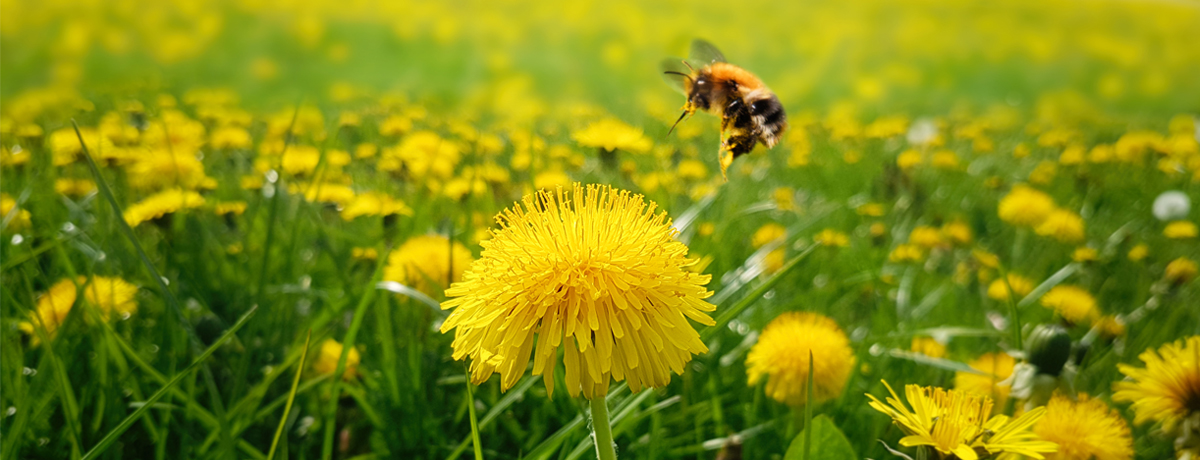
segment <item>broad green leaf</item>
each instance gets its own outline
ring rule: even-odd
[[[804,441],[806,434],[811,432],[812,448],[809,454],[809,460],[854,460],[858,458],[854,450],[848,440],[838,427],[825,415],[814,417],[810,426],[794,438],[785,455],[783,460],[801,460],[804,454]]]

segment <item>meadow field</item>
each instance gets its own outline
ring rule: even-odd
[[[448,459],[1020,459],[1200,459],[1200,244],[1191,202],[1200,199],[1200,4],[1193,1],[945,0],[576,2],[304,0],[0,0],[0,459]],[[723,176],[718,160],[720,118],[700,112],[671,129],[687,98],[663,80],[663,59],[686,58],[693,39],[707,40],[770,87],[788,112],[781,143],[737,158]]]

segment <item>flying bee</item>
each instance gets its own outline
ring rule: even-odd
[[[669,59],[663,62],[664,77],[670,84],[683,92],[687,97],[682,113],[670,130],[698,110],[708,112],[721,117],[721,142],[718,155],[722,176],[735,158],[748,153],[760,142],[769,148],[774,147],[787,127],[786,114],[778,98],[757,76],[746,70],[728,63],[722,53],[712,43],[697,39],[692,42],[689,60]]]

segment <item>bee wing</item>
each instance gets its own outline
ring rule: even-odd
[[[677,58],[666,58],[660,64],[660,68],[664,81],[673,88],[686,95],[687,93],[687,80],[691,78],[690,75],[693,71],[684,64],[683,59]]]
[[[694,39],[691,45],[689,59],[700,63],[705,66],[718,62],[727,62],[725,57],[717,47],[710,42],[700,39]]]

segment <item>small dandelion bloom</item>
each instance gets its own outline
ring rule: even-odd
[[[1059,285],[1049,290],[1041,299],[1041,305],[1052,309],[1065,320],[1073,324],[1087,324],[1099,316],[1096,300],[1089,292],[1080,287],[1072,285]]]
[[[178,189],[170,189],[151,196],[127,208],[124,213],[125,220],[131,227],[135,227],[144,222],[162,217],[166,215],[187,209],[197,208],[204,205],[205,199],[197,192]]]
[[[908,150],[901,153],[897,158],[897,165],[901,170],[908,171],[924,162],[921,152],[916,150]]]
[[[958,155],[954,152],[949,150],[934,152],[931,163],[936,168],[946,170],[954,170],[959,168],[960,162]]]
[[[913,244],[900,244],[889,254],[888,258],[890,262],[897,263],[914,263],[919,262],[924,259],[924,252],[920,246]]]
[[[1147,365],[1143,368],[1118,363],[1118,370],[1127,376],[1126,380],[1114,384],[1113,401],[1132,402],[1135,413],[1135,423],[1140,424],[1150,421],[1161,422],[1168,433],[1184,418],[1200,413],[1200,336],[1193,336],[1167,344],[1158,349],[1149,349],[1140,354],[1139,359]]]
[[[325,340],[321,345],[317,356],[313,362],[312,369],[317,373],[322,375],[336,372],[337,365],[344,348],[343,344],[331,338]],[[343,380],[351,380],[357,376],[357,368],[361,361],[360,354],[356,348],[351,348],[347,353],[346,363],[344,367]]]
[[[855,362],[855,356],[847,337],[838,324],[826,316],[809,312],[787,312],[774,319],[764,328],[760,337],[747,356],[746,363],[749,385],[756,385],[766,377],[766,394],[776,400],[794,406],[804,405],[807,401],[807,389],[810,376],[813,384],[813,402],[829,401],[841,395]],[[811,351],[813,374],[809,375]]]
[[[96,191],[97,187],[94,181],[87,179],[80,179],[60,178],[55,181],[55,189],[57,193],[70,197],[77,198],[85,196]]]
[[[916,353],[935,358],[944,358],[946,355],[946,347],[935,339],[931,337],[914,337],[911,342],[910,350]]]
[[[1025,185],[1017,185],[999,202],[998,209],[999,217],[1006,222],[1018,226],[1035,227],[1041,225],[1055,209],[1054,201],[1049,195]]]
[[[1197,225],[1195,223],[1188,221],[1181,220],[1172,222],[1166,225],[1163,231],[1163,235],[1172,239],[1186,239],[1195,238],[1198,233]]]
[[[1117,410],[1109,408],[1103,401],[1082,394],[1077,402],[1057,393],[1047,404],[1045,414],[1033,429],[1040,438],[1058,445],[1058,452],[1045,456],[1049,460],[1128,460],[1133,458],[1132,440],[1130,428]]]
[[[59,281],[53,285],[44,293],[38,297],[35,309],[30,320],[19,324],[20,329],[33,337],[33,344],[40,343],[39,335],[35,333],[36,329],[44,328],[47,336],[52,338],[69,314],[77,299],[77,286],[73,280],[67,278]]]
[[[1012,387],[1007,381],[1014,371],[1016,363],[1015,359],[1007,353],[1001,352],[985,353],[967,364],[980,373],[958,371],[955,375],[955,389],[961,391],[990,397],[1000,405],[1004,406]]]
[[[1135,245],[1128,253],[1127,256],[1130,260],[1134,262],[1138,262],[1145,259],[1149,254],[1149,246],[1143,243]]]
[[[559,187],[565,187],[571,185],[571,179],[566,173],[560,170],[546,170],[538,173],[534,178],[534,187],[537,189],[553,189]]]
[[[1093,325],[1104,338],[1113,339],[1124,335],[1126,331],[1126,325],[1120,318],[1110,315],[1105,315],[1096,320]]]
[[[1164,273],[1164,279],[1174,285],[1181,285],[1190,281],[1196,277],[1198,270],[1197,263],[1185,257],[1180,257],[1170,262],[1166,267]]]
[[[430,296],[439,297],[443,288],[462,279],[463,272],[471,265],[473,258],[471,252],[459,242],[452,242],[442,235],[425,235],[411,238],[390,254],[387,265],[384,269],[383,279],[407,285]]]
[[[1057,209],[1048,215],[1041,224],[1036,227],[1036,231],[1039,235],[1051,237],[1061,242],[1068,243],[1077,243],[1083,240],[1085,236],[1085,225],[1083,219],[1077,214],[1071,211],[1063,209]]]
[[[378,253],[377,249],[370,247],[354,247],[351,251],[351,255],[352,259],[369,261],[378,259]]]
[[[31,226],[31,216],[30,212],[24,209],[19,209],[17,205],[17,201],[7,194],[0,194],[0,218],[6,225],[2,228],[9,231],[18,232]]]
[[[945,224],[941,227],[941,232],[945,239],[949,240],[951,243],[962,246],[969,245],[973,239],[973,233],[970,227],[965,223],[961,221],[953,221]],[[910,242],[912,240],[910,235]]]
[[[542,376],[548,392],[553,392],[558,347],[564,348],[566,388],[572,396],[603,397],[611,380],[626,380],[633,391],[667,385],[671,372],[681,374],[692,355],[708,351],[687,319],[708,325],[715,324],[707,314],[716,307],[703,300],[713,294],[703,287],[712,277],[688,271],[687,246],[675,240],[676,231],[664,212],[655,214],[658,205],[645,203],[641,196],[603,186],[576,184],[571,190],[539,191],[499,214],[491,238],[480,243],[485,249],[461,282],[450,287],[443,309],[454,309],[441,328],[443,333],[456,329],[453,345],[455,360],[471,357],[472,382],[482,383],[498,370],[503,391],[512,387],[524,373],[533,352],[533,374]]]
[[[89,283],[85,278],[81,277],[77,280],[81,285],[85,284],[83,290],[84,298],[93,306],[97,307],[104,316],[128,317],[137,311],[138,306],[135,297],[139,288],[121,278],[112,277],[94,276]]]
[[[1084,246],[1076,248],[1073,252],[1072,257],[1073,261],[1082,263],[1085,262],[1094,262],[1098,260],[1099,254],[1096,249]]]
[[[227,202],[219,202],[215,204],[213,210],[214,214],[221,216],[229,215],[238,216],[242,215],[247,208],[247,203],[243,201],[231,201]]]
[[[643,134],[642,130],[615,119],[606,119],[590,124],[582,130],[574,131],[571,137],[582,146],[598,148],[610,151],[621,150],[637,153],[644,153],[649,151],[652,146],[651,140]]]
[[[910,232],[909,239],[909,243],[925,248],[932,249],[943,245],[944,241],[942,233],[936,228],[928,226],[917,226]]]
[[[885,214],[886,210],[883,204],[879,203],[866,203],[856,207],[856,213],[863,216],[876,217],[880,217]]]
[[[757,249],[769,243],[785,238],[787,235],[787,230],[781,225],[773,222],[764,225],[757,230],[751,237],[751,246]]]
[[[849,239],[846,234],[830,228],[826,228],[813,237],[813,241],[827,246],[838,247],[845,247],[849,246]]]
[[[900,445],[907,447],[927,446],[943,459],[974,460],[1005,454],[1023,455],[1037,459],[1045,459],[1042,454],[1054,452],[1056,448],[1054,443],[1040,439],[1030,428],[1044,415],[1045,407],[1039,407],[1025,413],[1015,419],[1002,415],[990,416],[993,404],[989,397],[935,387],[905,386],[907,406],[885,381],[890,394],[886,404],[868,393],[871,407],[891,417],[894,423],[907,435],[900,440]]]
[[[994,280],[989,286],[987,292],[988,297],[1000,301],[1008,301],[1010,297],[1019,298],[1029,294],[1035,286],[1033,281],[1022,276],[1010,273],[1005,280],[1004,278]]]
[[[367,192],[355,196],[351,202],[342,210],[341,216],[346,222],[361,216],[386,216],[398,214],[407,216],[411,216],[413,212],[407,205],[400,200],[383,193],[375,192]]]

